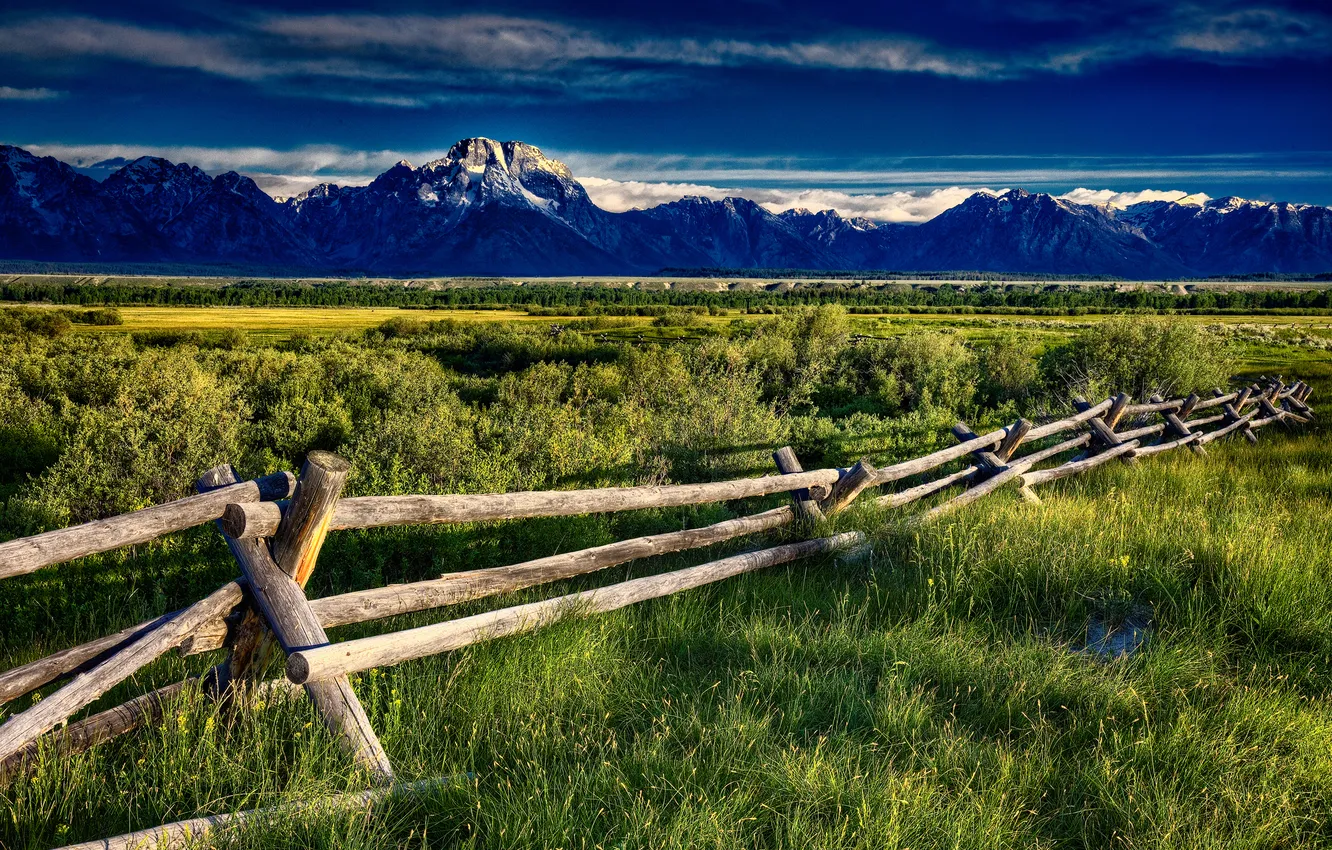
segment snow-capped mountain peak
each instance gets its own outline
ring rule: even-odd
[[[396,275],[649,273],[665,267],[950,270],[1100,274],[1147,278],[1264,272],[1324,272],[1332,268],[1332,208],[1198,195],[1119,206],[1085,203],[1015,188],[999,193],[981,191],[921,225],[878,223],[829,211],[781,210],[740,197],[690,197],[644,210],[611,213],[594,205],[568,168],[529,144],[477,138],[459,140],[445,156],[419,167],[402,160],[364,187],[323,184],[278,204],[249,178],[231,171],[213,179],[196,167],[150,156],[123,163],[102,185],[58,160],[0,145],[0,259],[220,263]]]
[[[1203,205],[1205,209],[1215,211],[1223,214],[1237,210],[1254,203],[1245,199],[1233,196],[1229,196],[1210,200]]]
[[[496,203],[525,206],[561,219],[565,210],[571,206],[591,205],[585,192],[565,165],[544,155],[539,149],[521,142],[503,142],[481,137],[463,139],[454,144],[445,156],[414,170],[404,161],[385,174],[410,171],[411,179],[402,182],[411,184],[411,191],[424,203],[451,208],[461,205],[483,206]]]

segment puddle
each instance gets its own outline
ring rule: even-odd
[[[1108,606],[1092,613],[1088,620],[1086,642],[1078,651],[1107,660],[1134,655],[1148,642],[1153,630],[1152,610],[1149,605],[1134,602],[1125,609],[1123,605]]]

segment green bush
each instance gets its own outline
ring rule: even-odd
[[[376,329],[383,336],[390,339],[398,337],[421,335],[427,331],[427,324],[415,319],[399,316],[382,322]]]
[[[810,403],[817,388],[834,369],[841,353],[850,340],[850,325],[844,307],[831,305],[814,308],[784,311],[776,318],[759,325],[746,352],[748,357],[759,369],[765,398],[775,400],[784,410]]]
[[[98,326],[115,326],[124,324],[123,317],[119,310],[113,307],[85,310],[62,309],[57,312],[66,317],[71,323]]]
[[[977,363],[979,374],[978,392],[982,401],[995,407],[1007,401],[1025,402],[1038,392],[1041,384],[1041,376],[1037,359],[1015,334],[1004,334],[985,346],[979,346]]]
[[[245,332],[237,328],[229,328],[220,332],[215,339],[211,341],[213,346],[221,349],[230,350],[246,347],[249,338]]]
[[[1034,364],[1019,338],[1009,335],[975,348],[950,329],[914,332],[888,339],[853,339],[844,309],[788,309],[769,319],[741,323],[733,339],[643,347],[610,342],[568,328],[556,337],[540,326],[397,321],[365,334],[322,337],[299,335],[277,345],[249,345],[243,333],[167,332],[52,337],[25,329],[61,317],[51,310],[23,308],[3,312],[10,332],[0,338],[0,494],[11,503],[4,524],[51,525],[121,511],[188,493],[201,471],[224,459],[250,474],[298,467],[306,453],[317,448],[343,453],[354,462],[349,493],[459,492],[711,479],[769,471],[773,449],[796,441],[806,463],[844,464],[870,451],[894,454],[938,438],[955,417],[1009,416],[1039,390]],[[1212,337],[1194,328],[1137,319],[1098,323],[1041,361],[1048,377],[1092,375],[1101,385],[1184,391],[1223,382]],[[587,329],[623,320],[591,319]]]
[[[84,324],[100,326],[116,326],[124,324],[124,319],[119,310],[113,307],[85,311],[83,315]]]
[[[54,310],[26,307],[13,307],[0,312],[0,333],[17,334],[26,334],[53,339],[68,333],[73,327],[69,318],[58,311]]]
[[[672,308],[655,318],[651,324],[655,327],[697,327],[703,325],[703,319],[698,310]]]
[[[134,333],[130,336],[136,345],[142,348],[169,348],[188,345],[203,347],[207,341],[205,335],[198,331],[176,331],[154,330]]]
[[[1170,317],[1116,317],[1095,324],[1069,343],[1050,349],[1042,358],[1041,369],[1050,385],[1057,390],[1078,392],[1090,398],[1102,398],[1118,392],[1126,392],[1138,399],[1144,399],[1156,392],[1166,397],[1204,390],[1226,383],[1234,368],[1233,350],[1228,340],[1198,325]]]
[[[921,330],[888,340],[862,341],[845,352],[838,366],[837,380],[818,397],[829,407],[836,400],[868,399],[874,401],[882,412],[896,414],[919,409],[932,409],[962,412],[974,403],[978,376],[976,356],[960,337],[952,333]]]
[[[146,351],[130,368],[119,373],[115,393],[102,405],[84,406],[70,412],[70,433],[59,457],[37,480],[23,500],[26,513],[43,516],[48,524],[63,525],[135,510],[189,494],[197,477],[210,466],[239,459],[241,427],[249,412],[238,397],[236,384],[220,378],[199,362],[190,349]]]

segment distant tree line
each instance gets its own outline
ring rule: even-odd
[[[754,279],[800,279],[862,281],[923,280],[988,281],[1015,281],[1030,282],[1063,281],[1121,282],[1126,279],[1108,275],[1079,275],[1075,274],[998,272],[969,270],[919,271],[870,270],[865,269],[845,270],[829,270],[786,268],[681,268],[667,267],[658,272],[661,277],[690,278]],[[1321,282],[1332,281],[1332,271],[1315,274],[1256,273],[1240,275],[1228,275],[1203,278],[1172,278],[1170,282],[1225,281],[1249,282],[1264,281],[1291,282]]]
[[[1201,291],[1178,294],[1152,289],[1115,290],[1108,287],[1026,286],[992,284],[958,287],[946,284],[935,287],[888,286],[873,288],[831,284],[784,290],[689,291],[550,284],[530,285],[497,284],[432,289],[333,282],[307,284],[266,280],[243,280],[219,286],[112,283],[89,285],[75,283],[21,280],[0,285],[0,302],[88,306],[290,306],[515,309],[559,315],[657,315],[662,308],[695,307],[713,311],[728,309],[762,313],[789,307],[841,304],[858,313],[868,310],[942,310],[954,312],[1046,312],[1052,314],[1133,311],[1247,312],[1277,310],[1313,311],[1332,309],[1332,289]]]

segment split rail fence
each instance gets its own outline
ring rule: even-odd
[[[60,681],[63,685],[0,725],[0,788],[43,756],[77,753],[159,719],[173,696],[194,685],[213,699],[243,701],[261,689],[303,687],[328,727],[373,780],[370,790],[331,803],[363,806],[415,785],[394,785],[394,770],[354,691],[349,675],[535,629],[568,617],[609,611],[767,567],[860,545],[864,536],[853,531],[765,548],[682,569],[398,632],[332,643],[325,629],[442,607],[581,575],[652,556],[698,548],[792,524],[807,524],[843,510],[867,489],[918,478],[965,457],[963,467],[875,498],[880,506],[900,507],[955,486],[964,490],[910,520],[925,523],[1015,482],[1022,497],[1039,503],[1034,487],[1117,459],[1125,463],[1182,446],[1202,454],[1205,444],[1236,433],[1256,443],[1255,430],[1276,422],[1312,422],[1309,385],[1268,378],[1235,391],[1168,400],[1155,396],[1137,405],[1124,393],[1094,404],[1076,398],[1072,415],[1039,426],[1025,419],[980,436],[960,422],[953,430],[956,445],[878,469],[864,459],[848,469],[804,470],[789,446],[773,454],[780,475],[711,483],[472,495],[423,495],[339,498],[350,466],[332,453],[311,452],[298,479],[287,472],[243,482],[229,465],[211,469],[197,482],[198,495],[131,513],[0,544],[0,580],[78,558],[148,541],[189,527],[216,522],[237,562],[241,576],[193,605],[0,674],[0,705]],[[650,535],[507,566],[447,574],[437,579],[309,599],[304,591],[328,531],[413,524],[460,523],[571,515],[727,501],[790,492],[792,504],[699,528]],[[165,653],[196,654],[226,648],[227,658],[197,679],[172,684],[72,723],[70,718]],[[257,813],[240,812],[157,827],[79,847],[124,848],[169,844]],[[286,680],[260,682],[269,658],[279,648],[286,656]],[[1018,457],[1018,448],[1070,433],[1067,438]],[[1077,455],[1055,466],[1036,468],[1043,462],[1076,450]]]

